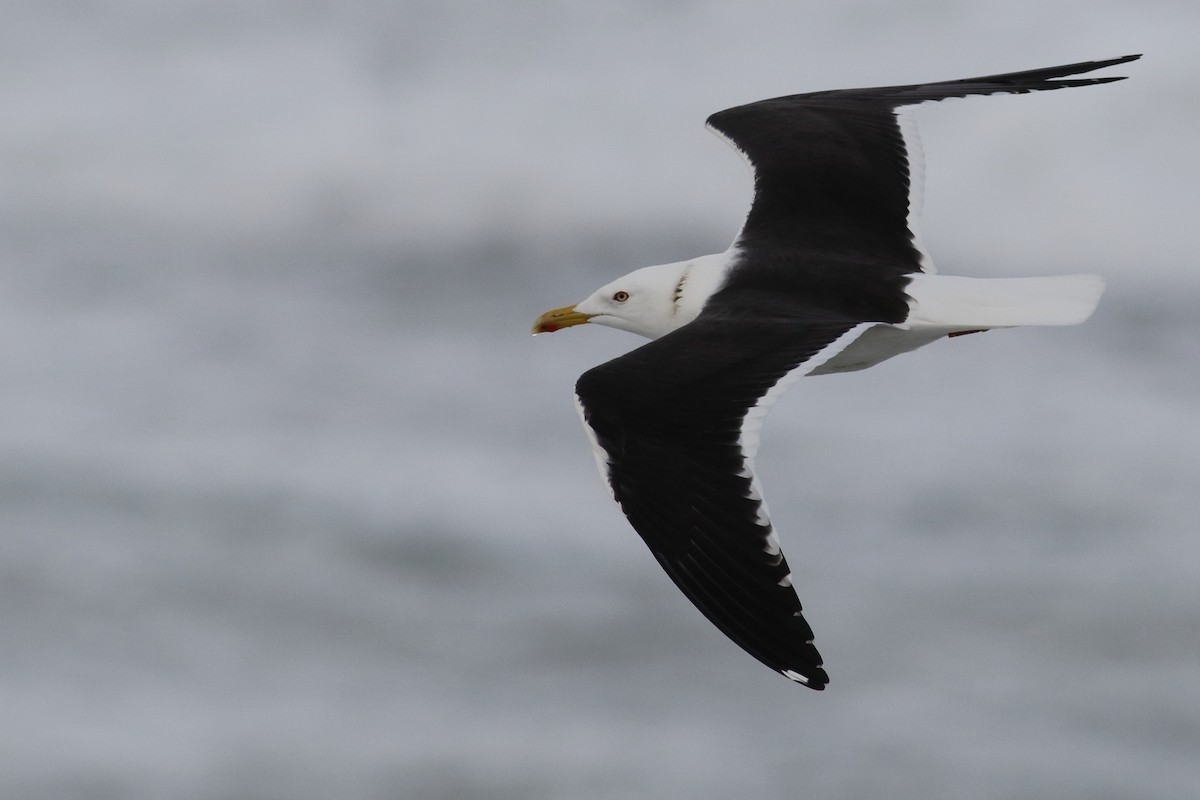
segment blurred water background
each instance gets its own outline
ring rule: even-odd
[[[1200,789],[1200,604],[1197,221],[1200,6],[1190,0],[945,2],[571,2],[4,0],[0,38],[0,596],[0,797],[175,799],[440,798],[1196,798]],[[943,272],[981,276],[1100,271],[1111,284],[1098,314],[1082,328],[1009,331],[949,341],[858,374],[801,382],[768,419],[759,468],[832,684],[822,695],[791,685],[733,647],[677,594],[602,490],[569,395],[579,372],[638,343],[614,330],[576,330],[531,340],[531,319],[635,267],[725,249],[750,197],[746,169],[701,123],[725,106],[796,91],[953,78],[1127,54],[1145,52],[1124,83],[1089,89],[943,103],[920,112],[928,169],[925,238]]]

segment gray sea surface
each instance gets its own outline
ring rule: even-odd
[[[116,0],[106,3],[0,2],[0,638],[0,797],[221,800],[348,798],[923,798],[1190,799],[1200,796],[1200,281],[1196,263],[1200,173],[1200,7],[1191,2],[718,3],[217,2]],[[823,694],[799,688],[742,654],[679,595],[606,495],[570,400],[578,373],[639,343],[619,331],[578,329],[531,339],[531,320],[636,267],[724,249],[750,196],[745,167],[700,125],[709,112],[779,93],[958,77],[1145,51],[1126,82],[1090,89],[939,104],[919,114],[927,157],[925,240],[944,273],[981,276],[1101,272],[1110,288],[1096,316],[1083,327],[1003,331],[945,341],[861,373],[799,381],[767,418],[758,468],[832,683]]]

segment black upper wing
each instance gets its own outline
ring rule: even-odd
[[[908,225],[910,198],[910,160],[897,112],[903,107],[927,101],[999,93],[1021,93],[1103,83],[1123,79],[1118,77],[1068,79],[1064,77],[1138,59],[1139,55],[937,83],[814,92],[770,99],[721,111],[709,117],[708,125],[729,140],[749,161],[755,174],[754,201],[738,240],[745,249],[801,248],[806,252],[855,253],[858,260],[903,273],[920,270],[920,257]]]
[[[755,172],[755,198],[738,241],[737,262],[694,322],[584,374],[575,387],[584,418],[594,435],[612,492],[629,520],[675,583],[717,627],[761,662],[813,688],[823,688],[828,679],[757,491],[746,425],[765,395],[789,372],[844,345],[863,322],[903,322],[908,312],[905,285],[922,264],[910,224],[910,160],[897,110],[911,104],[973,94],[1017,93],[1107,82],[1120,78],[1062,79],[1067,76],[1133,60],[1129,57],[941,83],[821,92],[766,100],[713,114],[708,124],[729,139],[748,159]]]
[[[815,321],[743,318],[709,314],[670,334],[587,372],[578,380],[577,393],[584,417],[605,457],[609,484],[624,513],[676,585],[725,634],[764,664],[813,688],[821,689],[828,680],[790,580],[790,570],[777,544],[757,493],[752,470],[752,447],[742,435],[747,415],[783,376],[853,328],[856,322],[838,319]]]

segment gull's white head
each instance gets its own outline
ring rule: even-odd
[[[584,323],[595,323],[630,332],[653,339],[658,338],[686,324],[695,318],[724,273],[725,254],[686,261],[647,267],[632,272],[602,287],[577,305],[548,311],[535,320],[533,334],[549,332]]]

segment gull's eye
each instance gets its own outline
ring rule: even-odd
[[[628,300],[630,296],[628,292],[624,291],[618,291],[611,297],[614,301],[619,303],[623,303]]]

